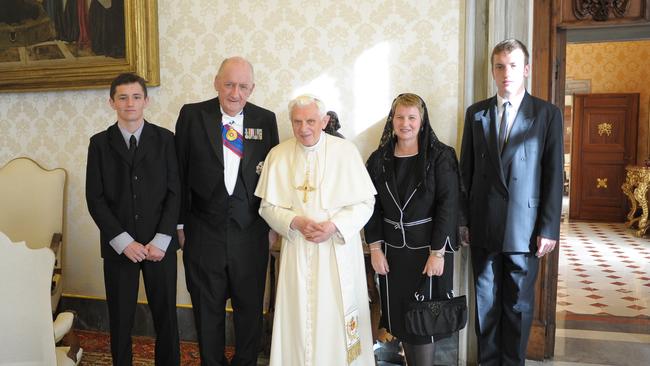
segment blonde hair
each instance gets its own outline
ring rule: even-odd
[[[424,109],[423,102],[421,98],[415,94],[409,93],[403,93],[398,96],[394,101],[391,108],[392,114],[394,114],[397,106],[399,105],[407,107],[417,107],[420,114],[420,118],[424,118]]]

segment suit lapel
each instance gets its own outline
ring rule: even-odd
[[[523,99],[512,127],[506,144],[505,145],[501,158],[503,167],[508,167],[510,164],[516,152],[524,142],[526,135],[534,120],[531,101],[528,93],[526,93]]]
[[[108,128],[108,134],[109,144],[114,151],[130,166],[132,163],[125,141],[116,123]]]
[[[397,189],[397,185],[395,171],[395,156],[385,156],[384,159],[386,159],[384,164],[383,164],[387,187],[391,195],[397,204],[400,209],[402,208],[401,198]]]
[[[493,166],[498,172],[499,178],[502,184],[506,187],[505,179],[501,163],[501,159],[498,148],[496,124],[497,114],[496,96],[489,101],[488,108],[481,117],[481,120],[486,141],[488,153]]]
[[[223,145],[221,133],[222,127],[222,116],[219,107],[218,99],[215,99],[214,105],[208,110],[202,110],[202,123],[206,131],[207,136],[214,152],[222,166],[224,165],[223,149]]]

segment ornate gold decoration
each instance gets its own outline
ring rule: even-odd
[[[160,86],[159,48],[157,0],[144,0],[142,1],[124,1],[125,23],[125,58],[113,58],[107,57],[98,61],[90,57],[88,61],[78,61],[46,62],[29,65],[16,65],[10,62],[0,62],[0,92],[76,89],[91,88],[104,88],[109,86],[113,78],[123,72],[134,72],[143,77],[149,86]]]
[[[604,122],[597,125],[598,129],[598,133],[600,137],[601,136],[604,134],[608,135],[606,136],[611,136],[612,130],[612,124],[605,122]]]
[[[629,8],[630,2],[629,0],[573,0],[573,12],[577,19],[582,20],[590,16],[596,21],[608,21],[610,10],[615,17],[623,17]]]
[[[304,203],[308,202],[308,193],[311,192],[315,191],[316,188],[309,185],[309,170],[307,170],[304,182],[303,184],[296,187],[297,190],[303,192],[303,201]]]
[[[627,216],[627,222],[624,224],[629,228],[638,222],[638,229],[634,234],[639,237],[643,236],[650,226],[648,220],[648,188],[650,185],[650,167],[636,166],[626,166],[626,180],[621,187],[623,191],[630,201],[630,210]],[[641,216],[635,216],[639,206],[642,210]]]
[[[607,184],[608,178],[596,178],[597,183],[596,186],[597,189],[602,188],[608,188]]]

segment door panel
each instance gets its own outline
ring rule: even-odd
[[[571,159],[570,219],[619,222],[624,220],[627,202],[621,188],[625,178],[625,165],[635,164],[636,150],[639,94],[576,94],[574,102],[573,141]]]

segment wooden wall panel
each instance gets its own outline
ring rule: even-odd
[[[605,24],[619,24],[617,25],[644,23],[650,21],[648,10],[648,0],[562,0],[558,21],[559,26],[568,28],[583,27],[599,27]]]

